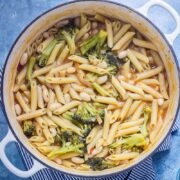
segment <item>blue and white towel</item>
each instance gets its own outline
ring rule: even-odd
[[[45,169],[40,171],[34,175],[32,176],[32,180],[83,180],[81,179],[90,180],[154,180],[155,178],[155,173],[153,168],[152,157],[150,157],[138,165],[133,168],[133,169],[121,174],[117,175],[100,178],[83,178],[75,177],[70,175],[66,175],[54,170],[49,169]],[[19,146],[20,151],[24,160],[25,164],[27,167],[27,169],[31,168],[33,163],[32,164],[32,160],[28,153],[26,152],[22,146]],[[171,133],[165,140],[162,145],[158,148],[156,152],[166,151],[166,150],[170,149],[171,139],[171,135],[172,137]],[[172,132],[176,131],[178,128],[176,124],[175,124],[172,129]]]

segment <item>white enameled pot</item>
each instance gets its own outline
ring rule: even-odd
[[[150,0],[143,6],[135,10],[115,2],[105,1],[86,0],[84,1],[75,1],[66,3],[58,6],[46,12],[38,17],[28,25],[18,37],[10,51],[5,63],[2,82],[2,99],[3,109],[10,128],[7,135],[0,143],[0,157],[5,166],[12,172],[18,176],[23,177],[30,177],[38,171],[45,168],[52,168],[64,173],[70,174],[74,176],[99,177],[121,173],[133,167],[144,160],[146,158],[152,155],[170,132],[176,117],[179,105],[179,73],[177,60],[171,46],[176,37],[180,32],[180,18],[175,10],[162,0]],[[162,129],[155,141],[153,145],[144,152],[136,159],[125,165],[106,170],[93,172],[91,171],[80,171],[66,168],[51,161],[36,150],[27,140],[23,133],[21,128],[16,119],[14,107],[13,90],[12,92],[18,62],[22,54],[27,47],[38,35],[60,20],[63,19],[76,16],[83,12],[93,14],[96,12],[114,18],[118,18],[131,24],[149,39],[155,43],[158,49],[165,66],[169,83],[170,103],[164,122]],[[172,34],[164,34],[151,22],[146,18],[149,8],[154,5],[160,5],[169,11],[173,16],[176,21],[177,26]],[[33,167],[27,171],[18,170],[8,159],[5,153],[5,146],[12,141],[16,141],[27,150],[33,159],[34,163]]]

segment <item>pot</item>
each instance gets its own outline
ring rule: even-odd
[[[40,170],[46,168],[51,168],[66,174],[70,174],[74,176],[93,177],[102,177],[124,172],[132,168],[153,154],[171,131],[171,129],[175,121],[179,105],[179,75],[177,59],[171,46],[176,37],[180,32],[180,18],[175,10],[162,0],[151,0],[139,9],[135,10],[121,4],[104,0],[103,1],[87,0],[85,1],[74,1],[60,5],[44,13],[31,22],[22,32],[16,40],[9,53],[5,63],[2,80],[2,106],[10,129],[7,135],[0,143],[0,156],[2,161],[9,170],[18,176],[23,177],[27,177],[31,176]],[[31,42],[40,34],[54,24],[63,19],[76,16],[82,12],[92,14],[96,12],[108,16],[120,19],[131,24],[155,44],[158,49],[165,66],[167,73],[167,77],[169,84],[170,103],[164,123],[160,133],[150,148],[146,149],[140,156],[129,163],[122,166],[95,172],[89,171],[80,171],[72,169],[70,170],[64,166],[58,165],[44,156],[39,152],[29,143],[16,119],[14,107],[13,91],[12,91],[15,80],[15,76],[18,62],[22,54]],[[176,28],[172,34],[165,35],[151,22],[146,18],[148,10],[152,5],[159,5],[167,9],[174,17],[177,23]],[[24,171],[17,169],[8,159],[5,153],[5,147],[10,141],[15,141],[22,145],[31,156],[33,158],[34,164],[30,170]],[[144,14],[144,16],[140,14]]]

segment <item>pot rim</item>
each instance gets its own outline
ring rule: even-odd
[[[98,2],[95,0],[74,0],[69,2],[68,2],[57,5],[55,7],[51,8],[48,10],[39,15],[35,18],[23,29],[15,40],[10,49],[4,63],[2,75],[1,88],[2,109],[9,127],[11,131],[17,140],[17,141],[26,151],[29,155],[47,168],[49,168],[58,171],[67,175],[78,177],[88,177],[95,178],[100,177],[115,176],[119,174],[120,173],[124,173],[128,171],[130,171],[136,166],[146,160],[154,154],[155,154],[157,149],[161,146],[164,141],[171,132],[171,130],[176,121],[179,110],[180,103],[180,99],[178,99],[178,103],[176,112],[174,118],[171,120],[173,121],[168,132],[167,133],[164,138],[157,146],[152,152],[138,162],[137,162],[133,165],[131,165],[128,167],[122,170],[102,175],[88,175],[76,174],[65,171],[52,167],[44,162],[40,158],[36,157],[33,153],[31,153],[21,141],[16,134],[14,130],[11,125],[10,121],[8,118],[6,110],[4,103],[4,95],[3,91],[4,85],[3,87],[4,81],[4,75],[5,73],[8,60],[17,42],[25,31],[37,20],[46,14],[54,10],[67,5],[79,2],[88,2],[92,1],[93,2]],[[165,41],[172,54],[177,70],[178,75],[179,85],[178,89],[180,90],[180,73],[180,69],[177,58],[172,46],[170,44],[163,33],[161,31],[153,22],[143,15],[134,9],[118,2],[116,2],[109,0],[101,0],[100,2],[104,3],[103,2],[120,6],[127,9],[132,11],[132,12],[137,14],[146,20],[149,24],[153,26],[153,27],[161,36]],[[129,175],[129,172],[126,177],[126,179]],[[179,90],[179,95],[180,93],[180,91]]]

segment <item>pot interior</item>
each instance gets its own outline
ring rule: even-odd
[[[12,130],[16,136],[19,140],[30,153],[36,158],[48,166],[67,173],[79,175],[92,176],[96,176],[105,175],[121,171],[133,166],[142,160],[153,152],[161,142],[162,142],[172,126],[177,109],[179,97],[179,84],[178,71],[176,66],[174,54],[164,38],[156,28],[144,18],[140,15],[131,10],[127,7],[108,2],[98,1],[82,1],[78,2],[68,3],[61,6],[61,5],[46,13],[38,18],[26,28],[17,40],[10,53],[7,59],[6,64],[3,80],[3,98],[6,112],[8,120]],[[13,88],[17,66],[20,58],[22,54],[29,45],[36,37],[61,19],[65,19],[71,17],[77,16],[83,12],[89,14],[94,14],[95,12],[130,23],[139,31],[143,34],[154,43],[157,47],[159,51],[161,57],[164,63],[167,73],[169,84],[170,103],[167,114],[164,121],[163,127],[161,131],[155,141],[154,144],[143,153],[136,159],[125,165],[102,171],[92,172],[87,172],[75,170],[71,169],[71,171],[65,167],[56,164],[49,160],[35,149],[27,140],[22,131],[22,130],[15,117],[13,94]]]

